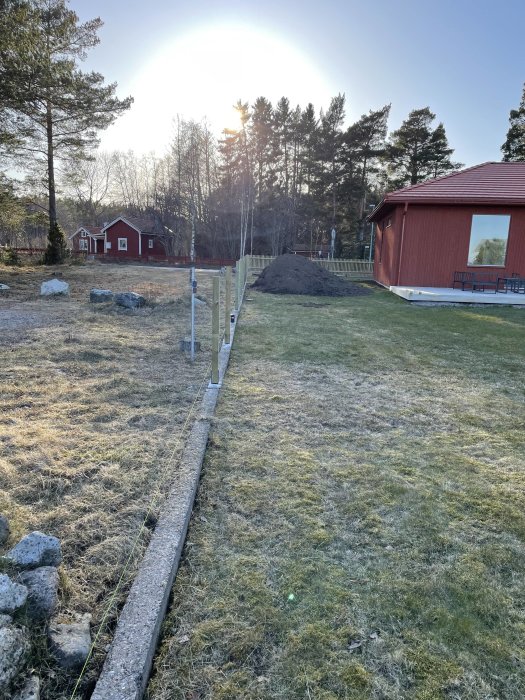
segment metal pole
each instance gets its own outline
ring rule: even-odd
[[[225,294],[224,305],[224,316],[225,338],[225,344],[230,346],[231,338],[231,322],[230,318],[231,310],[231,293],[232,273],[232,269],[228,266],[226,269]]]
[[[219,300],[220,292],[220,277],[216,275],[213,279],[213,294],[212,317],[212,359],[211,382],[213,384],[219,384],[219,332],[220,310],[220,304]]]
[[[191,270],[191,356],[190,354],[192,363],[195,358],[195,298],[196,290],[195,267],[195,208],[192,203],[192,213],[191,217],[192,227],[192,232],[190,256],[192,265]]]
[[[373,247],[374,239],[375,228],[375,224],[373,221],[371,224],[371,234],[370,243],[369,258],[369,262],[372,262]]]

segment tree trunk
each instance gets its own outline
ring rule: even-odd
[[[47,146],[48,176],[49,210],[49,216],[50,228],[57,222],[56,203],[55,174],[54,176],[54,155],[53,132],[53,126],[51,104],[49,100],[46,107],[46,124]]]

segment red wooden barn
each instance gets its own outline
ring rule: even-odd
[[[375,223],[374,279],[384,286],[452,287],[454,273],[459,271],[490,272],[496,276],[511,276],[514,272],[525,278],[525,163],[509,162],[489,162],[387,194],[368,219]]]

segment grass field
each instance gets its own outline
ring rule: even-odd
[[[415,307],[377,289],[370,297],[331,299],[248,294],[254,300],[245,304],[207,455],[201,486],[148,695],[151,700],[382,699],[447,700],[516,700],[525,697],[525,382],[524,309]]]
[[[161,498],[176,466],[181,444],[181,431],[204,378],[210,357],[210,310],[206,304],[197,306],[198,337],[204,347],[193,366],[179,351],[179,339],[187,335],[189,322],[188,271],[114,265],[89,264],[58,267],[55,272],[71,285],[70,297],[39,299],[40,281],[49,278],[50,270],[42,267],[0,268],[0,281],[11,286],[10,297],[0,298],[0,404],[0,511],[10,518],[12,533],[8,547],[28,532],[37,529],[61,538],[63,554],[59,616],[67,622],[75,612],[91,612],[95,634],[118,583],[120,589],[104,626],[80,693],[88,692],[110,640],[117,613],[156,518]],[[59,674],[45,650],[44,637],[36,636],[32,663],[43,677],[42,699],[68,697],[76,678]],[[148,306],[132,311],[109,304],[89,304],[90,287],[144,293]],[[200,273],[200,293],[207,298],[211,288],[211,273]],[[119,584],[124,565],[131,556],[131,564]],[[155,505],[148,515],[149,503],[155,497]],[[144,520],[145,528],[136,540]]]

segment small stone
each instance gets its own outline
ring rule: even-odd
[[[100,303],[113,301],[114,296],[112,290],[106,290],[94,288],[90,290],[90,302],[95,303]]]
[[[31,676],[25,683],[22,689],[14,696],[13,700],[40,700],[40,680],[38,676]]]
[[[119,293],[114,295],[114,299],[116,304],[127,308],[135,308],[144,306],[147,300],[143,296],[133,292],[126,292],[124,293]]]
[[[69,284],[61,280],[55,279],[46,281],[41,284],[41,288],[40,295],[42,296],[65,295],[69,294]]]
[[[90,624],[91,615],[87,614],[78,622],[69,624],[59,623],[51,624],[49,628],[48,636],[50,648],[58,663],[61,667],[67,670],[79,669],[84,663],[88,657],[91,645]]]
[[[9,536],[10,532],[9,522],[6,516],[0,514],[0,545],[3,545],[7,540]]]
[[[26,635],[25,630],[9,625],[0,628],[0,696],[7,692],[11,683],[18,675],[24,664],[26,656],[29,650],[29,643]]]
[[[62,559],[60,541],[55,537],[36,531],[22,538],[19,543],[6,554],[6,558],[10,560],[21,569],[32,569],[44,566],[58,566]]]
[[[5,574],[0,574],[0,613],[13,613],[20,608],[26,603],[28,595],[28,590],[24,585],[14,582]]]
[[[9,292],[10,288],[8,285],[1,283],[0,286],[0,293],[5,293]]]
[[[49,619],[54,613],[57,605],[58,599],[59,576],[56,567],[45,566],[29,571],[23,572],[19,575],[19,579],[23,585],[27,587],[28,593],[28,615],[35,620],[42,620]]]

